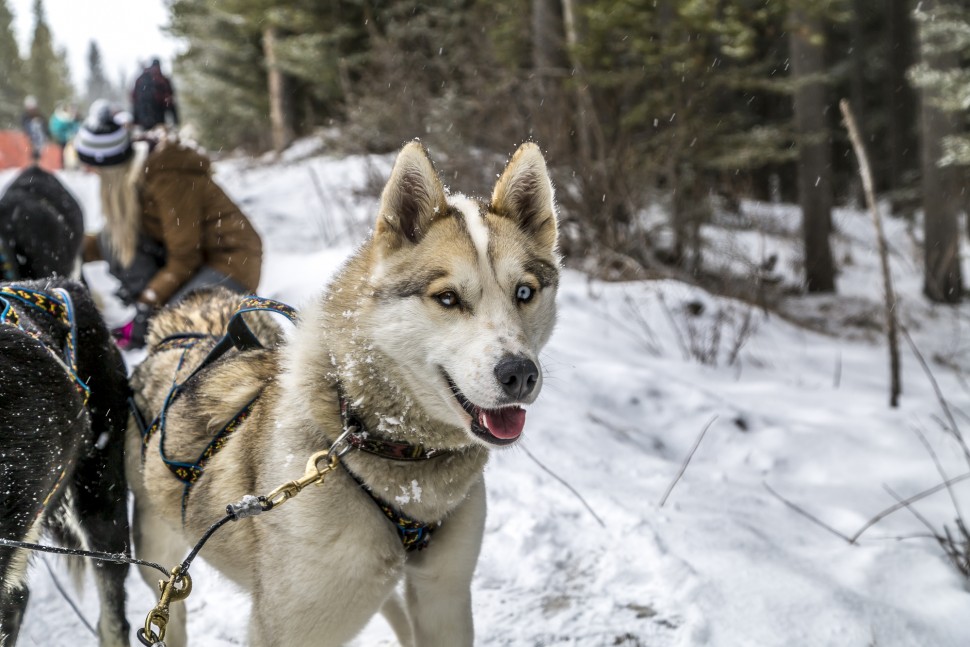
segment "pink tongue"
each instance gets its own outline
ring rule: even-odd
[[[480,422],[494,436],[501,439],[510,439],[517,438],[522,432],[524,426],[526,411],[518,407],[493,410],[483,410],[480,414]]]

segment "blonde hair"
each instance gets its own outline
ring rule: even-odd
[[[141,227],[142,214],[139,193],[143,181],[145,162],[149,151],[143,146],[135,145],[132,157],[126,163],[110,166],[96,167],[100,178],[101,207],[105,220],[104,228],[109,251],[125,267],[129,266],[134,259]]]

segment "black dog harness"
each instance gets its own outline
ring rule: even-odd
[[[178,397],[193,377],[233,348],[243,351],[264,347],[245,323],[241,315],[247,312],[264,311],[280,314],[293,321],[297,318],[295,309],[278,301],[252,296],[245,299],[231,318],[225,334],[186,379],[180,382],[174,381],[159,413],[150,424],[146,424],[133,401],[131,407],[142,434],[142,456],[155,432],[160,433],[159,450],[162,461],[174,476],[184,484],[181,508],[183,525],[185,521],[186,508],[191,488],[204,474],[205,465],[228,441],[231,436],[249,417],[261,393],[259,393],[227,422],[215,435],[212,440],[193,462],[173,460],[165,453],[165,421],[168,408]],[[387,441],[368,434],[359,419],[352,414],[346,400],[341,393],[340,398],[342,422],[348,444],[353,448],[387,459],[403,461],[427,460],[449,453],[409,443]],[[428,546],[432,531],[441,523],[425,524],[406,515],[375,495],[359,477],[347,470],[349,474],[372,499],[384,514],[393,524],[406,551],[420,550]],[[190,333],[166,337],[156,347],[155,351],[182,348],[182,353],[175,374],[181,370],[188,351],[200,343],[210,343],[214,338],[209,335]]]

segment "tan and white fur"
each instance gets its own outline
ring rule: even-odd
[[[414,462],[395,461],[353,449],[322,485],[310,487],[280,508],[224,526],[205,547],[202,556],[252,595],[249,637],[250,647],[341,645],[355,636],[375,613],[382,610],[403,645],[471,646],[473,642],[471,582],[481,546],[486,510],[483,470],[491,449],[515,443],[523,432],[524,406],[534,401],[543,385],[539,354],[553,330],[560,261],[554,193],[539,147],[527,142],[513,156],[487,202],[447,193],[424,148],[414,141],[402,148],[383,193],[373,234],[340,271],[320,298],[302,311],[290,339],[281,342],[278,328],[262,319],[252,323],[257,336],[271,342],[268,350],[234,352],[194,377],[167,413],[165,451],[170,458],[194,460],[226,421],[259,392],[253,415],[210,462],[189,495],[184,527],[180,510],[183,487],[160,461],[157,433],[141,462],[138,431],[129,431],[129,473],[135,494],[135,544],[141,558],[174,565],[230,504],[247,494],[263,494],[301,475],[309,455],[329,447],[342,432],[338,387],[371,436],[447,451],[445,455]],[[182,350],[154,348],[167,335],[190,331],[220,334],[238,299],[225,292],[194,295],[155,317],[149,335],[149,355],[132,376],[138,406],[149,419],[156,415],[172,382]],[[436,526],[427,549],[406,553],[392,524],[350,474],[356,475],[373,494],[410,517]],[[171,647],[186,644],[184,607],[176,603],[165,641]],[[183,380],[208,350],[207,345],[191,350],[178,379]],[[196,581],[194,595],[205,595],[205,581]]]

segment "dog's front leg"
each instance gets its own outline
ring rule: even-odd
[[[471,582],[480,551],[485,520],[486,506],[484,482],[480,478],[460,506],[435,532],[427,549],[409,556],[406,568],[405,595],[416,647],[440,646],[445,647],[472,647],[474,635],[471,601]]]
[[[401,596],[395,591],[390,595],[381,608],[381,613],[391,627],[395,634],[401,647],[415,647],[413,632],[405,603]]]

